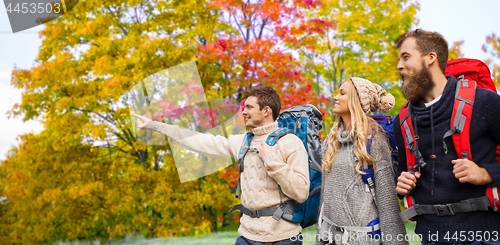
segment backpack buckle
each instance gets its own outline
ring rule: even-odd
[[[249,212],[251,217],[253,218],[257,218],[261,217],[261,210],[254,210],[250,209]]]
[[[439,205],[434,205],[434,208],[436,212],[437,217],[438,216],[455,215],[455,213],[452,204],[437,204]]]
[[[338,226],[334,226],[336,231],[343,233],[345,232],[345,228],[343,227]]]
[[[250,151],[254,152],[258,154],[259,152],[257,148],[249,147],[248,146],[248,151]]]

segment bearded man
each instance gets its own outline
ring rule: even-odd
[[[473,159],[457,159],[457,153],[451,136],[444,138],[445,133],[450,130],[454,104],[457,81],[453,76],[444,76],[448,58],[448,44],[441,34],[418,29],[402,35],[398,38],[396,47],[400,49],[398,66],[403,82],[402,89],[409,102],[409,107],[416,146],[420,152],[426,165],[413,173],[408,172],[405,148],[405,139],[400,126],[402,118],[398,115],[394,121],[394,135],[398,146],[399,174],[396,190],[400,197],[411,193],[413,200],[421,206],[436,207],[436,214],[419,214],[416,218],[417,223],[415,233],[422,236],[422,244],[499,244],[500,214],[490,209],[479,211],[473,209],[449,210],[457,204],[466,202],[475,205],[470,200],[485,196],[487,187],[500,186],[500,165],[495,158],[495,147],[500,144],[500,95],[488,90],[477,87],[470,125],[470,148]],[[448,212],[440,212],[438,207],[446,207]],[[496,237],[485,237],[485,233],[496,234]],[[448,150],[443,150],[446,143]]]

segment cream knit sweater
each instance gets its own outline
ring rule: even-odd
[[[249,151],[244,160],[244,170],[241,174],[241,202],[248,209],[262,209],[281,205],[278,184],[281,186],[283,202],[292,199],[302,203],[307,199],[309,191],[309,180],[308,157],[304,145],[297,136],[288,134],[276,142],[277,151],[268,153],[261,159],[255,152]],[[187,149],[211,156],[231,157],[235,160],[245,135],[232,135],[227,138],[208,134],[204,134],[181,128],[175,125],[169,125],[158,122],[150,122],[143,128],[155,130],[167,136],[181,146]],[[239,234],[251,240],[262,242],[273,242],[290,238],[297,235],[301,232],[301,225],[281,219],[277,221],[270,216],[265,216],[258,218],[252,218],[244,214],[240,220]],[[266,140],[268,136],[278,128],[278,122],[252,129],[254,136],[249,146],[259,149],[262,141]]]

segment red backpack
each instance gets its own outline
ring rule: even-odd
[[[458,81],[460,76],[463,75],[465,79],[472,80],[477,82],[477,87],[487,89],[497,93],[497,90],[493,80],[491,78],[491,74],[489,69],[487,65],[483,62],[476,59],[460,58],[448,61],[445,75],[453,75]],[[500,162],[500,146],[497,146],[496,155],[497,162]]]
[[[456,91],[450,130],[446,132],[443,140],[445,151],[448,148],[444,142],[444,138],[451,136],[459,158],[463,158],[472,159],[470,149],[470,140],[469,136],[470,128],[470,120],[472,113],[475,96],[476,86],[482,88],[488,89],[496,92],[496,88],[492,79],[488,66],[480,60],[462,58],[448,61],[445,75],[452,75],[456,77],[458,81]],[[415,204],[411,194],[404,196],[404,202],[406,209],[400,215],[403,221],[422,214],[434,214],[439,216],[446,215],[453,215],[457,212],[487,211],[490,206],[495,211],[500,213],[500,188],[496,187],[487,187],[486,195],[480,198],[475,198],[462,201],[458,203],[435,205],[423,205]],[[420,167],[426,166],[422,156],[415,144],[415,138],[412,126],[409,101],[400,109],[400,124],[403,136],[405,140],[408,172],[414,173]],[[496,151],[497,162],[500,162],[500,145]]]

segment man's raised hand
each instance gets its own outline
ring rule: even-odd
[[[259,150],[258,156],[261,158],[265,157],[263,156],[270,152],[277,152],[278,145],[277,144],[272,147],[266,143],[264,142],[266,141],[261,141],[261,146]]]
[[[137,126],[142,129],[145,125],[152,121],[152,120],[146,117],[131,113],[131,115],[140,119],[137,123]]]

